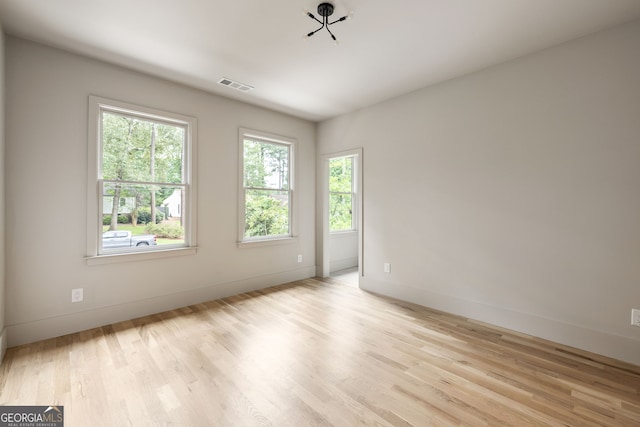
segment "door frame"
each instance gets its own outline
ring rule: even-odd
[[[329,277],[330,273],[330,242],[329,219],[329,160],[333,158],[349,156],[354,156],[354,175],[356,198],[356,217],[358,249],[358,283],[364,275],[363,260],[363,220],[364,216],[363,205],[363,147],[346,150],[322,155],[322,265],[322,273],[321,277]]]

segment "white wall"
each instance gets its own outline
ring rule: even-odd
[[[330,233],[330,273],[341,270],[358,266],[358,233],[356,232]]]
[[[630,24],[592,35],[321,123],[318,132],[318,155],[360,146],[364,147],[364,275],[360,284],[364,288],[640,364],[640,328],[630,326],[630,308],[640,308],[640,53],[640,20]],[[383,274],[383,262],[391,262],[391,274]]]
[[[5,78],[4,57],[5,59],[4,38],[4,33],[0,25],[0,360],[1,362],[7,347],[7,335],[5,327],[5,202],[5,188],[4,184],[5,168],[5,142],[4,135],[5,99],[4,94]]]
[[[11,346],[132,317],[315,275],[315,124],[310,122],[209,94],[135,72],[7,36],[6,57],[7,92],[6,97],[6,203],[7,291],[6,323]],[[87,111],[90,94],[196,117],[198,121],[198,255],[158,260],[91,266],[85,264],[86,247]],[[238,130],[240,126],[294,138],[298,141],[297,159],[299,239],[293,244],[241,249],[237,248]],[[71,304],[71,288],[84,287],[84,302]],[[302,254],[305,262],[297,264],[297,254]]]

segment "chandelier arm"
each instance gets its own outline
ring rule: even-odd
[[[311,37],[312,36],[316,33],[326,27],[325,26],[324,23],[322,26],[315,30],[307,34],[307,37]]]
[[[328,25],[331,25],[336,23],[339,22],[345,21],[348,17],[349,16],[344,16],[332,22],[328,23]]]
[[[333,34],[329,28],[328,24],[326,27],[326,28],[329,33],[334,41],[337,41],[337,39],[334,34]]]
[[[321,21],[317,18],[310,12],[307,12],[307,16],[308,16],[312,19],[323,25],[324,25],[322,21]]]

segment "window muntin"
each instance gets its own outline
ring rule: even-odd
[[[90,167],[90,174],[96,181],[88,186],[97,190],[96,204],[88,208],[90,223],[87,231],[95,236],[88,236],[87,250],[89,257],[104,255],[146,252],[195,246],[195,213],[191,210],[193,185],[192,174],[195,165],[190,164],[194,151],[195,119],[90,96],[90,137],[95,136],[89,151],[89,157],[94,159],[95,168]],[[118,231],[118,243],[114,243],[115,233],[102,234],[110,231]]]
[[[242,180],[240,212],[240,242],[247,242],[276,239],[288,238],[293,236],[293,196],[292,173],[294,142],[285,138],[281,138],[253,131],[241,130],[241,170]]]
[[[356,229],[356,217],[355,213],[356,201],[356,197],[354,181],[354,156],[344,156],[330,159],[329,162],[329,228],[330,232],[335,232],[352,231]]]

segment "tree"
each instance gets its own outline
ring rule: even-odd
[[[353,157],[348,156],[330,159],[329,164],[329,220],[330,230],[349,230],[353,228]]]
[[[103,124],[102,128],[103,134],[103,145],[102,166],[103,178],[117,181],[132,180],[138,180],[142,177],[138,174],[144,161],[141,155],[144,149],[144,143],[148,136],[150,129],[147,122],[117,114],[103,113]],[[120,199],[123,195],[123,185],[116,184],[104,189],[113,196],[111,222],[109,230],[115,230],[117,226],[117,218]],[[130,193],[129,189],[124,189],[124,193]]]
[[[119,202],[122,197],[132,197],[136,202],[131,216],[134,225],[137,221],[137,209],[141,206],[147,206],[153,211],[151,217],[155,218],[156,197],[163,200],[174,191],[175,187],[158,187],[146,184],[135,184],[135,182],[144,182],[182,183],[183,155],[185,128],[183,127],[115,113],[103,112],[102,121],[102,177],[107,180],[117,181],[113,183],[105,183],[105,194],[113,196],[111,229],[116,229]],[[118,181],[129,181],[128,185]]]
[[[284,235],[289,234],[289,165],[290,147],[284,144],[270,143],[245,139],[243,142],[244,146],[244,176],[245,198],[245,237]]]

